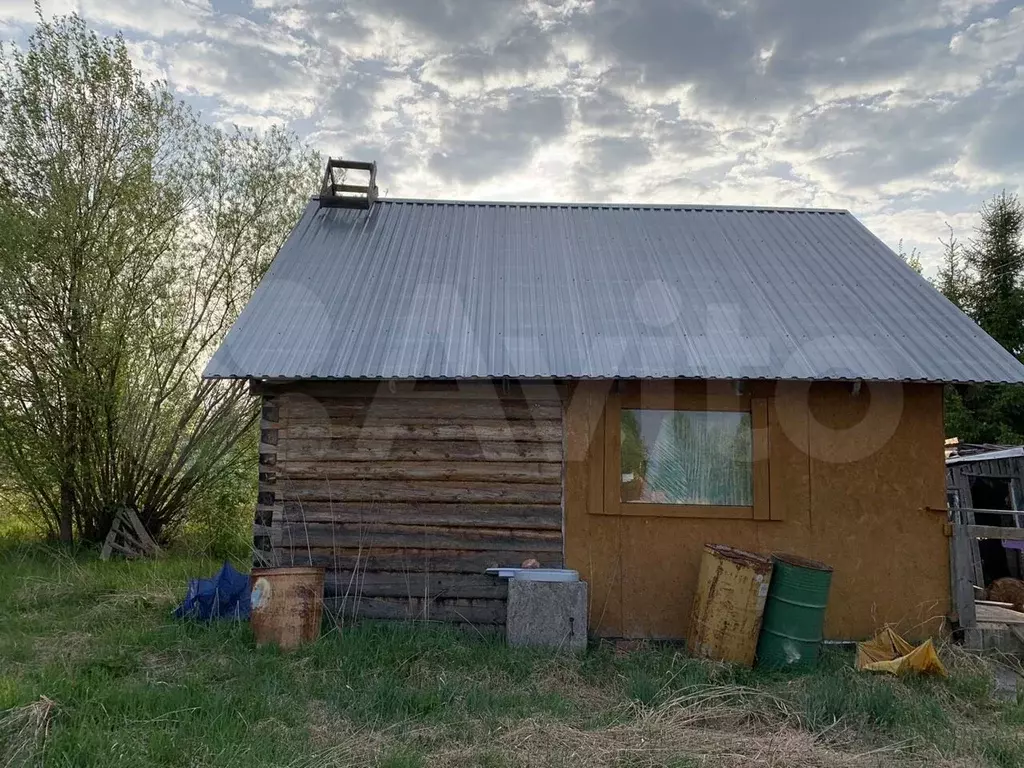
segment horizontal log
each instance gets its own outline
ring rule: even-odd
[[[286,541],[280,546],[274,546],[273,563],[280,566],[301,565],[312,565],[335,570],[362,570],[401,571],[422,570],[434,573],[482,573],[489,567],[518,566],[528,559],[534,558],[545,568],[562,568],[561,552],[546,552],[529,549],[517,551],[507,550],[443,550],[396,548],[380,548],[306,547],[295,542],[295,546],[288,546]]]
[[[476,400],[441,398],[422,398],[414,397],[399,399],[380,398],[324,399],[319,401],[305,396],[281,398],[280,405],[280,421],[284,425],[294,420],[306,420],[325,417],[341,419],[359,417],[363,419],[425,416],[446,417],[453,420],[483,419],[498,420],[558,420],[562,415],[561,403],[543,402],[532,402],[521,400]]]
[[[346,193],[369,194],[370,190],[369,186],[365,185],[343,184],[332,184],[332,191],[335,193]]]
[[[346,503],[285,501],[281,510],[274,518],[282,522],[299,523],[360,523],[457,526],[471,526],[519,529],[562,530],[562,513],[559,505],[474,504],[358,503]]]
[[[502,599],[458,599],[424,600],[420,598],[403,598],[368,597],[357,600],[350,598],[329,598],[324,601],[326,609],[343,617],[413,621],[431,621],[460,622],[483,625],[503,625],[506,619],[507,603]]]
[[[329,571],[325,577],[324,593],[326,597],[350,597],[356,599],[363,597],[415,597],[433,600],[441,599],[468,598],[507,599],[507,580],[484,574],[465,574],[439,573],[419,571],[381,571],[349,570],[345,571]]]
[[[423,440],[491,442],[542,442],[563,443],[562,424],[559,420],[537,421],[472,420],[453,424],[447,419],[432,419],[411,423],[404,420],[369,420],[362,424],[325,422],[322,418],[306,422],[293,419],[288,425],[278,429],[278,440],[310,438],[334,438],[346,440]]]
[[[545,484],[561,484],[562,468],[560,463],[516,462],[388,461],[370,462],[295,461],[286,460],[280,462],[275,468],[283,482],[301,479],[349,479],[370,480],[489,481],[507,483],[523,482]]]
[[[341,158],[328,158],[328,168],[340,168],[345,169],[366,171],[371,173],[375,171],[376,165],[375,161],[358,161]]]
[[[361,398],[390,399],[438,399],[527,400],[531,402],[560,402],[567,397],[566,385],[547,382],[530,382],[458,381],[442,380],[366,381],[351,380],[347,381],[309,381],[262,382],[260,388],[263,392],[280,397],[300,395],[322,399]]]
[[[997,539],[1015,541],[1024,541],[1024,528],[978,525],[965,525],[967,534],[969,538],[978,538]]]
[[[562,443],[528,443],[504,442],[482,443],[468,441],[362,440],[355,441],[326,438],[280,440],[277,452],[277,461],[422,461],[522,461],[562,463]]]
[[[283,501],[356,502],[402,502],[457,503],[488,502],[520,504],[559,504],[561,500],[561,486],[553,484],[510,483],[457,481],[396,481],[330,480],[310,479],[296,480],[281,476],[276,485],[276,498]]]
[[[545,530],[471,527],[467,526],[435,526],[352,523],[282,523],[280,533],[282,546],[300,547],[389,548],[517,551],[562,552],[562,535],[560,530]]]

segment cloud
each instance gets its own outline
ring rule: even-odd
[[[872,99],[846,99],[832,102],[798,116],[781,130],[780,147],[825,173],[836,183],[849,186],[872,186],[910,177],[924,177],[938,169],[952,167],[959,155],[971,127],[973,115],[970,102],[935,99],[916,101],[906,101],[893,94],[882,94]]]
[[[0,21],[15,24],[30,23],[36,21],[37,15],[33,2],[23,0],[0,0]],[[78,4],[77,0],[41,0],[41,10],[45,19],[54,15],[62,15],[74,11]]]
[[[626,68],[641,87],[665,89],[681,85],[695,85],[711,88],[717,84],[732,87],[748,70],[752,72],[758,51],[752,29],[738,17],[738,2],[725,2],[718,7],[691,0],[635,0],[637,1],[596,4],[592,10],[577,17],[578,34],[589,47],[591,56],[597,59],[608,57],[610,64]]]
[[[977,125],[972,134],[968,151],[968,159],[980,168],[996,173],[1014,174],[1018,177],[1024,173],[1024,136],[1021,131],[1024,124],[1024,90],[1018,90],[994,100],[994,105],[988,113],[985,120]]]
[[[589,169],[595,174],[616,173],[628,168],[645,165],[653,158],[648,141],[635,137],[618,137],[604,136],[586,141],[584,149]]]
[[[600,130],[619,131],[631,129],[638,119],[634,105],[621,94],[613,90],[605,88],[599,88],[591,92],[586,93],[578,99],[577,105],[580,121],[585,126]]]
[[[222,41],[198,41],[177,44],[162,51],[171,83],[181,90],[202,96],[216,98],[233,107],[244,107],[257,112],[270,112],[286,118],[310,114],[317,101],[318,91],[316,77],[307,62],[271,52],[265,48]]]
[[[481,103],[461,101],[451,105],[441,119],[439,149],[430,155],[429,169],[440,177],[466,183],[479,182],[491,176],[498,176],[522,165],[540,145],[565,134],[568,126],[568,112],[565,99],[557,94],[535,94],[519,92]]]
[[[120,0],[116,2],[109,0],[81,0],[77,8],[84,17],[113,28],[141,31],[156,36],[164,36],[168,34],[194,32],[203,28],[213,15],[209,0]]]
[[[518,0],[375,0],[363,6],[365,13],[378,19],[397,21],[422,42],[448,47],[452,45],[464,45],[476,43],[482,39],[497,42],[507,28],[517,26],[518,22],[526,16],[523,3]]]
[[[699,202],[850,207],[886,237],[920,245],[928,265],[943,221],[964,222],[992,190],[1024,188],[1024,145],[1017,138],[1024,116],[1024,9],[1014,0],[553,0],[187,0],[47,0],[44,13],[77,9],[103,32],[124,29],[131,53],[147,77],[164,77],[210,119],[262,126],[279,119],[330,153],[372,157],[380,162],[380,185],[393,195]],[[35,16],[31,0],[0,0],[0,22],[21,40]]]
[[[536,28],[525,25],[509,32],[509,36],[491,46],[471,45],[455,53],[439,56],[426,63],[422,79],[444,88],[458,92],[465,91],[468,84],[472,89],[512,87],[530,82],[536,84],[554,52],[551,40],[539,34]]]

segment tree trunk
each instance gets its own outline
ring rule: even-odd
[[[71,475],[72,467],[65,466],[65,476],[61,479],[60,496],[59,529],[59,540],[63,543],[71,543],[73,539],[73,526],[75,502],[75,491]]]

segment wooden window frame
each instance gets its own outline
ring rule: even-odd
[[[692,387],[674,385],[670,382],[651,384],[645,382],[642,386],[636,383],[622,387],[622,391],[610,393],[606,403],[604,425],[605,454],[604,481],[604,503],[600,509],[592,509],[592,513],[618,516],[758,520],[770,520],[770,498],[768,404],[767,398],[721,391],[695,392]],[[621,412],[623,408],[640,410],[717,411],[751,413],[753,463],[752,467],[753,505],[747,506],[692,505],[621,501]]]

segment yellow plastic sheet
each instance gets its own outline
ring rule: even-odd
[[[947,672],[940,660],[930,639],[915,647],[898,635],[891,628],[887,627],[872,639],[857,644],[856,668],[861,671],[872,671],[887,672],[898,675],[914,672],[947,676]]]

